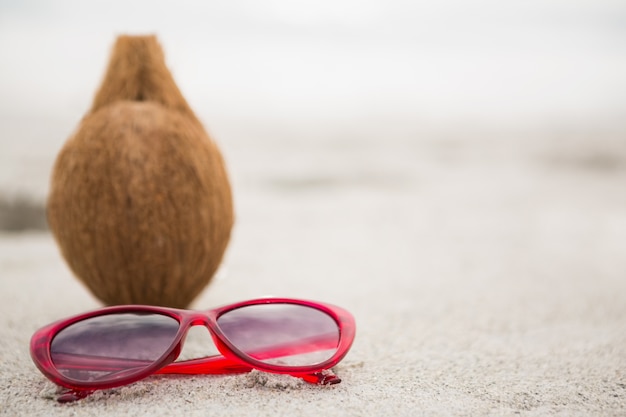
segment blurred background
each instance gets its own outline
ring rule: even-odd
[[[452,169],[468,161],[500,161],[505,165],[528,153],[535,162],[622,175],[626,165],[626,3],[618,0],[442,1],[365,0],[177,1],[44,1],[0,0],[0,228],[6,230],[43,229],[43,209],[50,171],[57,152],[79,122],[101,80],[116,34],[156,33],[165,49],[167,62],[182,91],[225,154],[237,192],[268,187],[286,192],[306,188],[375,186],[390,189],[430,175],[424,167],[435,165]]]
[[[85,113],[102,78],[116,34],[157,33],[175,81],[224,154],[232,181],[237,216],[233,236],[217,278],[195,303],[201,308],[268,294],[325,300],[349,309],[359,320],[359,338],[341,370],[348,391],[335,391],[340,400],[318,402],[342,413],[353,406],[411,416],[419,409],[480,415],[471,404],[498,416],[533,409],[538,413],[580,415],[604,415],[624,407],[626,224],[626,2],[622,0],[227,0],[177,1],[141,0],[0,0],[0,279],[0,309],[4,308],[3,365],[20,364],[19,371],[33,381],[25,347],[33,327],[98,305],[72,277],[46,229],[44,205],[54,158]],[[15,395],[15,368],[5,371],[7,398],[22,407],[39,403]],[[187,380],[180,402],[191,408],[190,392],[206,392],[205,379]],[[238,401],[232,412],[241,415],[239,396],[210,396],[206,401]],[[289,401],[279,403],[300,412],[302,405],[288,388]],[[42,391],[40,384],[25,393]]]

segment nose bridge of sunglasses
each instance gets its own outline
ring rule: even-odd
[[[187,360],[206,357],[209,356],[220,355],[212,336],[206,323],[199,321],[195,321],[191,323],[183,340],[183,345],[182,350],[177,359],[177,362]]]

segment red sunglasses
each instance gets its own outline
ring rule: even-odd
[[[90,395],[96,390],[112,388],[132,383],[154,374],[223,374],[248,372],[254,369],[267,372],[292,375],[314,384],[335,384],[342,381],[329,370],[346,355],[354,339],[356,327],[353,316],[344,309],[324,303],[284,298],[263,298],[229,305],[205,311],[196,311],[150,306],[132,305],[108,307],[55,322],[37,331],[30,340],[31,355],[35,364],[47,378],[66,389],[58,398],[59,402],[75,401]],[[220,355],[175,362],[182,349],[184,339],[190,327],[202,324],[209,329]]]

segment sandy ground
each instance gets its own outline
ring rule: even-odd
[[[297,132],[263,131],[264,141],[236,140],[249,134],[243,130],[221,137],[233,179],[238,217],[233,240],[217,278],[193,304],[196,309],[264,295],[280,295],[329,301],[351,310],[357,319],[357,337],[351,353],[335,369],[344,382],[334,387],[310,386],[296,379],[258,373],[235,376],[154,377],[127,387],[103,391],[75,404],[59,405],[54,400],[55,387],[31,364],[28,341],[33,331],[51,321],[100,306],[66,268],[48,232],[0,233],[0,415],[149,416],[305,416],[455,415],[460,416],[626,416],[626,156],[623,135],[549,134],[545,132],[489,133],[474,135],[394,131],[387,128],[339,132],[319,132],[293,140]],[[207,333],[194,331],[185,349],[188,356],[211,349]]]

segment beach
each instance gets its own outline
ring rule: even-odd
[[[625,164],[602,166],[585,160],[589,150],[557,162],[547,150],[528,152],[529,145],[505,146],[477,141],[475,146],[441,143],[395,150],[361,144],[341,150],[297,148],[289,150],[289,157],[274,158],[271,150],[251,149],[235,151],[254,156],[258,166],[230,164],[235,179],[237,224],[224,264],[214,281],[192,305],[199,309],[267,295],[296,297],[331,302],[352,311],[357,321],[357,337],[349,355],[334,369],[344,382],[332,387],[311,386],[295,378],[258,373],[232,376],[154,377],[127,387],[100,392],[75,404],[61,405],[54,401],[55,386],[35,370],[28,353],[29,336],[38,328],[54,320],[101,306],[68,271],[50,234],[43,232],[1,235],[1,247],[3,327],[1,389],[4,415],[66,415],[69,407],[75,415],[312,415],[512,415],[621,415],[625,408],[626,325],[625,280],[626,204],[623,186],[626,175]],[[198,355],[213,345],[207,332],[195,331],[188,347]],[[302,165],[315,158],[326,159],[325,168],[310,169]],[[352,160],[349,170],[340,160]],[[371,161],[390,160],[378,166]]]
[[[263,296],[281,296],[324,301],[341,306],[354,314],[358,330],[351,351],[333,370],[343,381],[335,386],[314,386],[292,377],[253,372],[239,375],[154,376],[128,386],[101,391],[73,404],[56,403],[57,388],[32,363],[28,346],[33,331],[53,321],[102,306],[72,274],[45,224],[45,205],[53,159],[84,113],[101,76],[113,35],[99,26],[85,41],[70,40],[83,26],[50,37],[47,46],[64,39],[83,52],[45,56],[59,84],[37,76],[32,68],[17,77],[18,67],[7,65],[2,75],[0,162],[0,309],[0,415],[13,416],[172,416],[383,416],[622,416],[626,414],[626,127],[622,120],[624,83],[617,75],[626,67],[625,54],[608,47],[577,75],[543,74],[532,79],[547,87],[558,78],[566,81],[544,97],[527,85],[508,89],[512,104],[505,99],[498,83],[487,88],[489,73],[469,79],[477,82],[457,96],[453,84],[442,97],[435,93],[446,81],[423,82],[421,76],[437,78],[434,65],[411,84],[406,82],[410,68],[394,73],[382,63],[366,76],[382,71],[386,78],[371,86],[357,75],[351,84],[328,78],[346,89],[328,88],[319,80],[298,91],[292,89],[310,78],[265,78],[276,68],[300,69],[286,58],[272,66],[270,58],[289,53],[294,38],[279,42],[268,29],[262,51],[281,50],[249,73],[243,55],[225,63],[241,63],[224,82],[211,81],[210,48],[200,49],[198,39],[185,43],[191,29],[166,28],[159,34],[176,80],[224,156],[233,188],[236,222],[224,260],[212,282],[191,305],[198,310]],[[183,349],[184,357],[200,356],[215,349],[208,332],[196,326]],[[327,62],[340,62],[338,73],[348,80],[352,63],[366,62],[368,48],[363,46],[347,58],[330,54]],[[224,44],[246,43],[223,25],[205,32],[215,54],[228,59],[214,33],[227,33]],[[571,57],[565,48],[555,57],[536,58],[544,68],[567,68]],[[37,19],[3,27],[2,40],[36,25]],[[389,61],[402,67],[403,51],[381,47]],[[332,38],[307,42],[309,57],[319,56],[313,45],[333,45]],[[35,55],[36,37],[12,57]],[[76,63],[86,61],[73,76],[72,66],[56,64],[55,58]],[[598,81],[576,90],[570,89],[587,77]],[[474,60],[476,71],[490,66],[488,60]],[[215,74],[225,75],[229,66],[216,64]],[[439,56],[425,45],[425,57]],[[441,62],[452,62],[460,55],[448,55]]]

